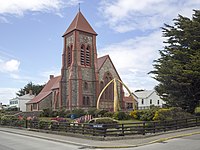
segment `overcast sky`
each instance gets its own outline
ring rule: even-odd
[[[98,57],[109,54],[124,83],[133,91],[137,89],[153,89],[157,82],[148,75],[149,71],[153,70],[152,62],[159,57],[158,50],[163,48],[163,41],[161,29],[164,23],[172,24],[172,20],[180,14],[191,18],[193,9],[200,9],[200,0],[109,0],[22,0],[0,0],[0,102],[7,103],[9,99],[14,98],[17,91],[31,81],[35,84],[43,84],[47,82],[50,74],[60,75],[61,61],[61,57],[63,45],[62,35],[68,27],[78,11],[78,3],[81,2],[81,11],[93,28],[98,34],[97,41]]]

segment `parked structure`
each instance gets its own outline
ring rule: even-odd
[[[154,106],[163,107],[163,103],[164,105],[165,103],[159,96],[155,90],[140,90],[142,91],[133,92],[134,97],[137,102],[138,106],[138,109],[150,109],[150,106]],[[131,97],[124,97],[124,100],[126,109],[132,109],[132,104]]]
[[[29,93],[22,96],[17,97],[10,100],[9,101],[9,105],[10,103],[9,108],[15,107],[19,109],[19,111],[26,111],[26,103],[33,99],[35,96],[35,94],[34,96],[31,90]]]

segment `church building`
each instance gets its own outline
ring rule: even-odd
[[[97,33],[93,29],[80,11],[79,11],[70,25],[62,37],[63,37],[63,47],[62,60],[61,75],[55,77],[51,74],[49,80],[41,92],[37,96],[27,103],[27,111],[39,111],[48,108],[52,108],[53,110],[64,109],[71,110],[77,108],[86,109],[96,107],[97,103],[98,95],[108,82],[115,78],[121,80],[119,75],[112,61],[108,55],[101,57],[97,58],[97,54],[96,39]],[[113,90],[113,85],[112,83],[105,91],[100,100],[100,108],[105,109],[113,110],[114,97]],[[121,107],[125,106],[124,105],[123,100],[124,94],[123,90],[122,85],[118,84],[118,93]]]

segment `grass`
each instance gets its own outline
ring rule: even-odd
[[[195,113],[200,113],[200,107],[198,107],[195,109]]]
[[[122,124],[126,124],[127,123],[128,124],[129,123],[142,122],[139,120],[132,119],[128,120],[119,120],[118,122]]]

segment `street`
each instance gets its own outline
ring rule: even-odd
[[[88,150],[93,148],[71,144],[69,144],[60,142],[56,142],[51,140],[47,140],[35,137],[31,137],[23,135],[19,135],[14,133],[10,133],[2,131],[0,131],[0,150],[74,150],[83,149]],[[128,148],[120,148],[119,150],[170,150],[199,150],[200,148],[200,134],[195,134],[197,135],[188,136],[180,138],[178,138],[166,141],[160,143],[156,143],[143,146]],[[92,143],[84,143],[89,145],[93,143],[95,141],[91,140],[89,141]],[[103,150],[103,148],[98,148],[95,150]],[[98,145],[101,147],[101,146],[105,146],[102,141],[102,145]],[[118,148],[114,148],[112,149],[116,149]],[[117,142],[119,141],[114,141]],[[115,146],[117,145],[112,145]]]
[[[200,134],[196,134],[198,135],[194,135],[181,138],[174,139],[166,141],[159,143],[151,144],[143,146],[132,148],[120,149],[123,150],[200,150]]]
[[[31,137],[20,135],[9,133],[4,132],[0,131],[0,150],[76,150],[80,148],[80,146],[69,145],[67,144],[57,142],[49,141],[51,140],[46,140],[38,138]]]

